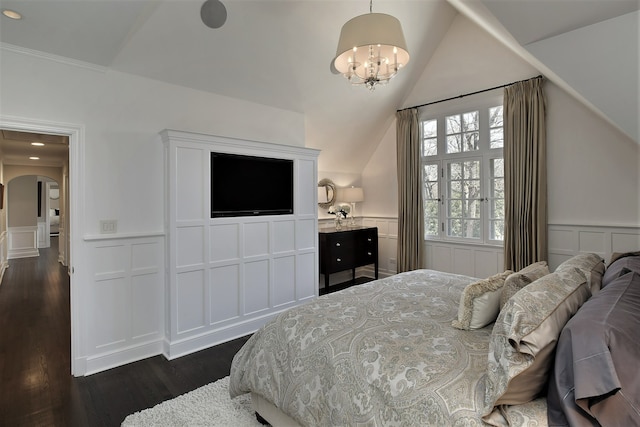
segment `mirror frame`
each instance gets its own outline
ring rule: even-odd
[[[324,187],[327,192],[328,197],[329,195],[329,190],[331,190],[331,196],[327,202],[323,203],[318,202],[318,206],[322,208],[328,208],[334,204],[336,200],[337,192],[336,186],[334,182],[329,179],[325,178],[318,182],[318,187]]]

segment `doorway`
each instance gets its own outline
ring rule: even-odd
[[[74,279],[75,270],[74,265],[76,250],[81,243],[79,239],[79,208],[82,204],[83,193],[79,173],[82,169],[82,158],[81,154],[84,135],[83,127],[61,123],[46,122],[33,119],[19,119],[0,116],[0,127],[3,131],[20,132],[61,137],[67,138],[67,169],[59,183],[63,192],[66,196],[65,205],[66,217],[65,221],[66,233],[64,245],[67,270],[69,278],[70,309],[71,349],[70,356],[71,374],[75,376],[84,374],[81,364],[77,361],[83,356],[80,352],[81,345],[80,328],[81,321],[79,292]],[[0,167],[0,183],[8,178],[9,167],[4,165],[7,155],[3,153],[3,158]],[[3,222],[0,228],[0,233],[7,235],[6,213],[0,216]],[[7,247],[6,238],[2,246]],[[3,256],[7,257],[6,250]],[[5,206],[5,212],[9,206]],[[5,193],[5,203],[7,198]]]

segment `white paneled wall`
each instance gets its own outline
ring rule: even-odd
[[[93,263],[93,280],[87,293],[89,297],[86,309],[91,315],[89,324],[84,326],[90,331],[85,373],[89,374],[161,353],[164,330],[164,236],[106,238],[98,236],[86,238],[90,252],[88,257]]]
[[[560,264],[575,254],[580,253],[596,253],[608,263],[612,254],[640,250],[640,227],[619,227],[597,226],[565,225],[551,224],[549,228],[549,264],[551,269],[555,269]]]
[[[7,243],[8,259],[31,257],[36,257],[39,255],[37,233],[37,226],[23,226],[19,227],[8,227],[8,243]]]
[[[317,150],[174,131],[164,131],[161,135],[165,146],[167,210],[166,216],[168,267],[167,285],[168,305],[164,354],[170,359],[254,332],[275,314],[317,296],[318,257],[317,188]],[[210,218],[210,152],[218,152],[294,160],[294,213],[287,215],[253,216],[225,218]]]

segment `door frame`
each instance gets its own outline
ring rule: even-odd
[[[84,375],[85,369],[83,361],[81,325],[82,325],[81,312],[82,299],[81,290],[75,279],[75,264],[80,265],[78,258],[82,241],[81,232],[83,218],[80,207],[84,205],[84,194],[83,181],[81,177],[84,170],[84,149],[85,133],[84,126],[81,125],[2,115],[0,113],[0,128],[17,131],[67,136],[69,140],[69,169],[68,174],[69,184],[68,191],[69,209],[68,213],[69,225],[68,234],[69,232],[68,272],[70,279],[71,358],[71,375],[76,376]]]

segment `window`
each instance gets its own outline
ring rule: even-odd
[[[503,139],[503,109],[499,102],[486,100],[484,104],[473,108],[458,106],[458,110],[422,117],[422,142],[421,147],[424,220],[425,239],[438,239],[491,244],[500,244],[504,238],[504,182]]]

